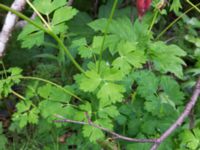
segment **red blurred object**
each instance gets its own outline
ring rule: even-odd
[[[153,0],[137,0],[137,8],[139,19],[141,20],[143,16],[149,8],[151,4],[151,1]]]

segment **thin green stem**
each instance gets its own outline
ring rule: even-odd
[[[3,60],[2,61],[3,74],[4,74],[6,78],[8,77],[7,73]]]
[[[156,8],[154,16],[149,29],[148,32],[149,35],[156,21],[156,19],[158,15],[158,11],[159,12]]]
[[[47,33],[49,32],[49,30],[40,25],[36,23],[32,20],[26,16],[19,12],[5,5],[1,4],[0,3],[0,8],[5,9],[3,10],[9,11],[21,18],[25,20],[39,29]]]
[[[25,101],[27,99],[25,97],[13,90],[11,90],[12,94],[13,94],[22,100]],[[35,107],[37,106],[32,103],[30,104],[34,107]]]
[[[65,46],[63,43],[56,34],[55,34],[50,30],[36,23],[32,20],[28,18],[28,17],[17,11],[6,6],[7,5],[0,4],[0,8],[2,8],[3,9],[11,12],[23,19],[30,23],[31,24],[45,32],[54,38],[65,52],[66,54],[69,58],[79,71],[83,73],[85,72],[82,68],[73,57],[69,51]]]
[[[105,29],[103,39],[101,46],[99,59],[98,68],[98,73],[100,71],[100,67],[102,59],[103,52],[104,50],[104,46],[107,34],[109,27],[110,24],[114,15],[114,11],[115,12],[118,1],[119,0],[115,0],[113,4],[111,12],[107,23]]]
[[[66,54],[72,62],[80,72],[85,73],[85,71],[83,69],[74,58],[66,47],[57,35],[50,31],[49,34],[57,41],[60,46],[65,52]]]
[[[21,95],[13,90],[11,90],[12,94],[13,94],[19,98],[25,101],[27,99]]]
[[[70,91],[57,84],[53,82],[42,78],[36,77],[27,76],[23,76],[19,78],[23,79],[28,80],[26,79],[31,80],[36,80],[44,82],[52,85],[60,89],[64,92],[72,96],[82,102],[83,102],[85,101]]]
[[[52,43],[46,42],[44,42],[43,45],[46,46],[51,47],[57,49],[58,49],[60,48],[56,45]]]
[[[194,5],[190,0],[186,0],[187,3],[189,4],[200,13],[200,9],[196,6],[198,5]]]
[[[81,98],[77,96],[77,95],[70,91],[57,84],[53,82],[42,78],[36,77],[27,76],[15,77],[10,76],[9,78],[13,79],[18,78],[26,80],[35,80],[44,82],[54,86],[58,88],[64,92],[77,99],[82,102],[83,102],[85,101]],[[5,78],[4,80],[6,80]]]
[[[162,35],[166,33],[166,31],[167,31],[178,21],[185,15],[190,12],[190,11],[194,9],[194,7],[192,7],[187,10],[172,22],[159,34],[156,38],[157,41]],[[199,3],[195,5],[197,6],[196,7],[200,6],[200,3]]]
[[[42,16],[39,12],[33,5],[29,0],[26,0],[26,1],[29,5],[39,17],[42,21],[47,27],[49,30],[52,30],[50,26]]]
[[[50,19],[49,15],[46,15],[48,24],[50,24]]]

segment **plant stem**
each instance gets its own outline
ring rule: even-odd
[[[32,20],[28,18],[28,17],[17,11],[6,6],[7,5],[0,4],[0,8],[2,8],[3,9],[11,12],[23,19],[25,20],[39,29],[40,29],[48,34],[54,38],[65,52],[66,54],[78,70],[83,73],[85,72],[82,68],[73,57],[69,51],[65,46],[63,43],[56,34],[55,34],[50,30],[40,25],[39,25]]]
[[[83,69],[77,62],[66,47],[57,35],[50,31],[49,33],[57,42],[60,46],[65,52],[66,54],[72,62],[80,72],[85,73],[85,71]]]
[[[113,4],[111,12],[107,23],[105,29],[103,39],[101,46],[99,59],[98,68],[98,73],[100,71],[100,67],[102,59],[103,52],[104,48],[105,41],[109,27],[110,24],[114,15],[114,11],[115,12],[118,1],[119,0],[115,0]]]
[[[12,94],[13,94],[22,100],[25,101],[27,99],[25,97],[13,90],[11,90]],[[32,103],[30,104],[34,107],[36,107],[36,105]]]
[[[156,139],[142,139],[132,138],[124,136],[112,131],[107,128],[101,126],[92,122],[91,119],[90,117],[89,119],[88,112],[84,112],[87,114],[86,118],[87,116],[87,122],[72,120],[64,117],[58,114],[53,115],[58,118],[63,119],[61,120],[54,120],[54,122],[68,123],[72,123],[82,125],[89,125],[93,127],[97,128],[114,136],[115,139],[119,139],[131,142],[147,143],[155,143],[156,141]]]
[[[158,11],[159,12],[156,8],[154,16],[149,29],[148,32],[149,35],[156,21],[156,19],[158,15]]]
[[[200,13],[200,9],[196,6],[198,5],[194,5],[190,0],[186,0],[187,4],[188,3],[195,9]]]
[[[8,76],[7,73],[3,60],[0,62],[2,62],[1,65],[2,63],[3,73],[7,79]]]
[[[40,25],[36,23],[32,20],[26,16],[19,12],[15,10],[10,8],[11,7],[5,6],[7,5],[0,4],[0,8],[5,9],[3,10],[9,11],[21,18],[25,20],[39,29],[47,33],[49,32],[49,30]]]
[[[162,134],[157,140],[157,142],[152,146],[151,150],[157,150],[158,146],[172,133],[173,133],[175,129],[176,129],[180,126],[181,126],[184,121],[185,118],[189,115],[191,111],[194,107],[197,101],[200,94],[200,77],[196,83],[196,85],[192,95],[184,110],[174,123],[163,133]]]
[[[36,77],[27,76],[23,76],[19,78],[21,78],[21,79],[36,80],[44,82],[52,85],[60,89],[66,93],[72,96],[82,102],[83,102],[85,101],[70,91],[57,84],[53,82],[42,78]]]
[[[192,7],[187,10],[172,22],[157,36],[156,39],[157,40],[167,31],[178,21],[185,15],[190,12],[190,11],[194,9],[194,7]],[[196,7],[200,6],[200,3],[199,3],[195,5],[197,6]]]
[[[26,0],[26,1],[29,5],[39,17],[49,30],[52,30],[50,26],[42,16],[38,11],[29,0]]]
[[[26,98],[21,95],[13,90],[11,91],[12,93],[13,94],[19,98],[23,100],[26,100]]]

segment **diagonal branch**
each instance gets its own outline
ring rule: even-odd
[[[152,146],[151,150],[156,150],[161,143],[178,127],[181,126],[181,125],[186,117],[189,115],[192,109],[195,105],[198,99],[200,92],[200,77],[197,82],[194,90],[193,93],[192,97],[191,97],[189,102],[187,104],[183,112],[175,122],[159,137],[161,138],[158,138],[156,143]]]
[[[161,143],[177,128],[182,125],[183,122],[186,117],[189,116],[190,113],[192,109],[195,105],[198,99],[200,92],[200,76],[198,80],[196,83],[196,85],[192,95],[183,112],[175,122],[158,138],[156,139],[140,139],[127,137],[114,132],[109,130],[109,129],[103,127],[93,123],[87,112],[85,113],[88,120],[88,122],[84,122],[67,119],[62,116],[56,114],[55,116],[58,118],[60,118],[63,120],[56,120],[53,122],[64,122],[77,124],[84,125],[89,125],[99,129],[108,133],[114,136],[116,138],[114,139],[119,139],[131,142],[146,143],[154,143],[154,144],[151,148],[151,150],[156,150]]]
[[[156,141],[156,139],[140,139],[127,137],[114,132],[109,130],[109,129],[103,127],[92,122],[87,113],[86,111],[85,115],[86,113],[86,117],[88,120],[88,122],[77,121],[64,118],[65,117],[56,114],[55,116],[58,118],[60,118],[63,120],[56,120],[53,122],[64,122],[77,124],[84,125],[89,125],[99,129],[108,133],[114,136],[116,140],[117,139],[121,139],[124,140],[131,142],[147,143],[155,143]]]

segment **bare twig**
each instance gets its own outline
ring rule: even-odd
[[[8,41],[10,37],[12,31],[18,18],[16,15],[11,13],[12,12],[8,12],[8,13],[5,20],[2,30],[0,34],[0,56],[1,58],[4,52]],[[22,11],[26,3],[26,1],[24,0],[16,0],[12,3],[11,8],[18,11]]]
[[[151,150],[156,150],[161,143],[178,127],[182,124],[184,120],[189,114],[196,103],[200,93],[200,78],[199,78],[196,84],[192,97],[191,97],[189,102],[187,104],[183,112],[175,122],[159,137],[161,138],[158,138],[156,143],[152,146]]]
[[[130,142],[147,143],[154,143],[154,144],[151,148],[151,150],[156,150],[161,143],[177,128],[182,125],[182,124],[184,120],[190,113],[192,109],[195,105],[199,96],[200,92],[200,78],[199,78],[196,84],[194,91],[192,95],[183,112],[175,122],[159,137],[161,138],[153,139],[140,139],[127,137],[114,132],[109,130],[109,129],[103,127],[93,123],[91,120],[87,112],[86,115],[87,120],[88,118],[88,123],[86,122],[76,121],[64,118],[63,116],[57,115],[55,116],[58,118],[64,119],[62,120],[55,120],[55,122],[65,122],[84,125],[89,125],[99,129],[108,133],[112,135],[117,139],[125,140]]]
[[[86,112],[86,117],[88,120],[88,122],[84,122],[78,121],[67,119],[62,116],[56,114],[55,116],[58,118],[64,119],[62,120],[56,120],[53,122],[65,122],[77,124],[84,125],[89,125],[99,129],[108,133],[114,136],[116,140],[117,139],[120,139],[132,142],[148,143],[155,143],[156,141],[156,139],[140,139],[132,138],[121,135],[109,130],[109,129],[103,127],[93,123],[87,113]]]

